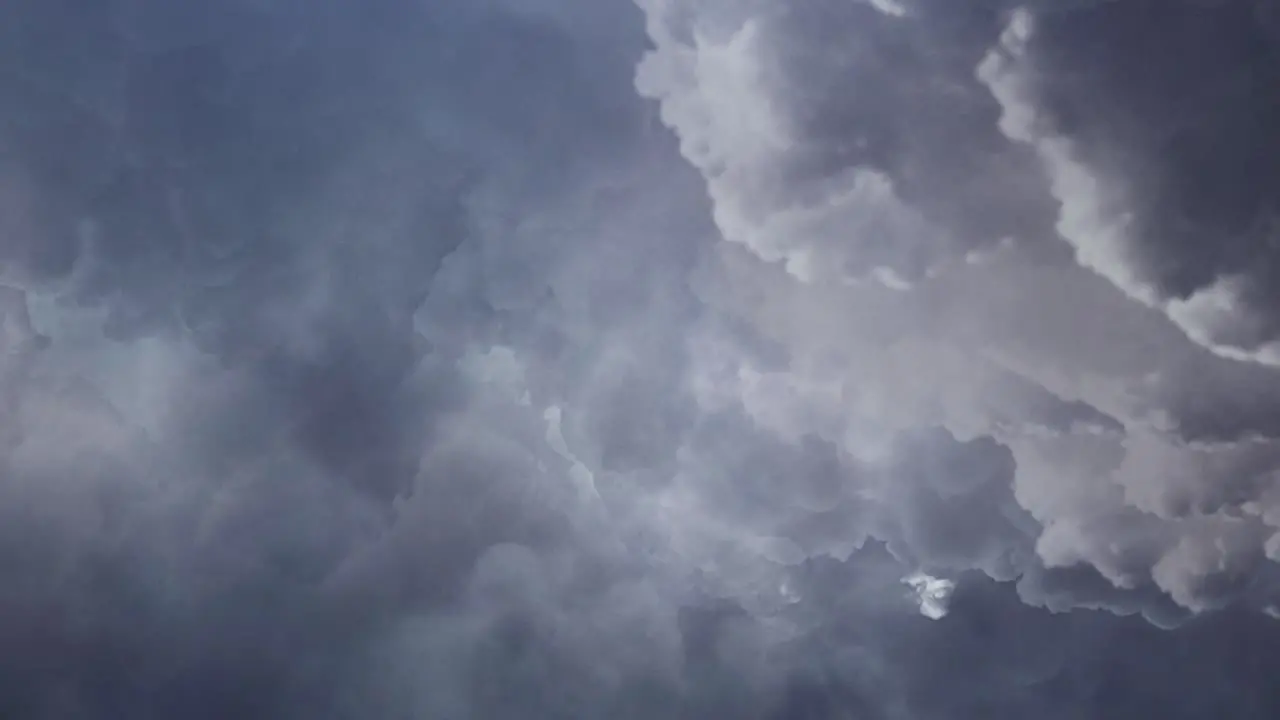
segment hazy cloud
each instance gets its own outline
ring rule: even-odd
[[[19,718],[685,718],[1272,717],[1280,496],[1273,487],[1280,437],[1268,247],[1276,13],[1269,2],[756,1],[171,2],[40,2],[0,9],[0,545],[0,716]]]

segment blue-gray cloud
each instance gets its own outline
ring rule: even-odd
[[[19,718],[686,718],[1271,717],[1280,701],[1264,678],[1275,671],[1276,431],[1266,227],[1270,106],[1262,95],[1276,41],[1271,3],[1028,3],[926,0],[723,4],[690,0],[78,2],[18,1],[0,15],[0,613],[0,716]]]

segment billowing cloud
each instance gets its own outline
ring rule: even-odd
[[[1264,98],[1276,28],[1270,3],[1117,2],[560,0],[459,2],[44,2],[0,8],[0,537],[0,716],[19,718],[1100,717],[1272,717],[1280,514],[1274,482],[1280,435],[1267,245],[1272,106]]]
[[[1192,30],[1198,16],[1263,42],[1265,27],[1241,4],[1173,7],[1163,12],[1191,35],[1134,44],[1128,30],[1101,36],[1117,59],[1106,66],[1095,51],[1099,81],[1072,63],[1086,51],[1086,27],[1115,27],[1155,11],[1143,3],[1116,3],[1075,9],[919,3],[887,15],[868,5],[818,3],[741,12],[703,3],[646,3],[655,47],[639,68],[638,89],[658,101],[688,160],[705,175],[720,233],[781,273],[739,258],[715,272],[709,301],[789,348],[792,364],[772,381],[796,396],[764,419],[791,433],[820,407],[846,427],[808,428],[858,452],[887,423],[901,431],[940,423],[963,438],[988,437],[1011,454],[1013,506],[1031,520],[1003,539],[982,539],[1021,558],[1006,573],[1020,577],[1028,600],[1061,606],[1036,586],[1041,573],[1083,566],[1097,572],[1119,595],[1156,593],[1193,612],[1268,590],[1256,584],[1273,528],[1266,519],[1274,450],[1267,418],[1275,373],[1213,343],[1185,319],[1196,300],[1158,300],[1137,285],[1131,217],[1166,218],[1154,195],[1170,184],[1204,182],[1204,193],[1226,193],[1217,179],[1188,168],[1155,169],[1125,132],[1158,135],[1180,101],[1208,118],[1194,133],[1225,132],[1243,147],[1261,147],[1225,125],[1253,122],[1265,111],[1243,87],[1223,110],[1186,98],[1164,78],[1163,56],[1174,52],[1182,63],[1216,63],[1214,79],[1254,66],[1230,36]],[[1002,523],[977,518],[1006,505],[986,497],[956,515],[992,534]],[[1196,247],[1218,247],[1211,238],[1233,220],[1206,209]],[[1077,604],[1131,607],[1082,587]],[[1230,322],[1246,322],[1252,310],[1218,304]],[[1152,263],[1182,262],[1176,252],[1151,251]],[[1225,271],[1204,285],[1219,288],[1233,282]],[[954,216],[982,219],[982,228],[955,221]],[[1036,552],[1017,550],[1029,535]],[[897,498],[890,507],[919,507]],[[822,42],[828,31],[844,42]]]

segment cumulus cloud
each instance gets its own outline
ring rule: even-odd
[[[1016,501],[978,500],[964,516],[999,553],[1014,553],[999,571],[972,558],[968,566],[1022,579],[1024,597],[1056,607],[1064,598],[1042,596],[1041,575],[1084,565],[1120,595],[1154,596],[1195,611],[1265,590],[1255,583],[1271,529],[1264,517],[1272,466],[1266,419],[1236,422],[1225,408],[1270,394],[1274,373],[1203,339],[1184,319],[1207,308],[1235,323],[1251,313],[1223,293],[1236,281],[1226,275],[1205,288],[1222,302],[1160,300],[1136,279],[1130,224],[1167,184],[1199,178],[1190,168],[1153,169],[1140,153],[1162,129],[1159,115],[1131,117],[1167,87],[1146,71],[1184,48],[1182,34],[1138,47],[1114,30],[1116,60],[1135,75],[1109,69],[1106,82],[1072,69],[1086,28],[1155,11],[1140,2],[1078,8],[921,4],[893,21],[862,6],[811,5],[743,14],[690,3],[647,4],[655,47],[640,67],[638,89],[658,100],[689,161],[706,176],[718,229],[767,265],[736,257],[713,273],[705,298],[789,348],[791,366],[771,376],[771,386],[788,389],[765,408],[746,387],[748,409],[780,432],[813,431],[859,454],[887,424],[900,432],[940,424],[962,439],[985,438],[1012,457],[1007,482]],[[1237,33],[1263,33],[1252,10],[1230,4],[1215,8],[1177,5],[1166,12],[1179,23],[1203,16]],[[1195,35],[1206,61],[1234,68],[1251,67],[1222,32]],[[1000,540],[1001,520],[976,518],[1007,506],[1029,516]],[[1161,113],[1183,101],[1218,129],[1231,123],[1192,99],[1169,94]],[[975,178],[965,186],[931,187],[920,178],[922,170]],[[965,134],[964,150],[940,144],[928,124],[945,115],[945,133]],[[1084,585],[1077,604],[1131,609],[1130,600],[1106,599]],[[1245,118],[1266,109],[1250,106],[1246,87],[1224,111]],[[851,267],[842,254],[867,262],[879,242],[890,259],[874,268]],[[1230,219],[1205,212],[1203,233],[1225,232]],[[820,28],[844,34],[840,50],[819,42]],[[948,214],[984,218],[982,229],[948,220]],[[893,498],[890,508],[920,508],[920,499]],[[698,6],[694,23],[671,8]],[[1078,105],[1097,92],[1098,113]],[[918,562],[956,548],[945,542]],[[1181,262],[1173,251],[1150,262]],[[872,531],[896,546],[890,532]]]
[[[947,614],[950,597],[954,589],[954,581],[935,578],[922,573],[914,573],[903,578],[903,582],[910,587],[919,598],[921,614],[935,620],[943,618]]]
[[[1277,360],[1266,297],[1274,223],[1269,162],[1273,110],[1263,98],[1271,69],[1265,59],[1273,31],[1267,20],[1269,3],[1174,3],[1160,24],[1143,22],[1143,3],[1117,3],[1089,14],[1038,18],[1026,10],[1013,15],[997,50],[985,60],[979,72],[1003,106],[1002,128],[1009,137],[1036,148],[1060,205],[1058,232],[1073,246],[1080,263],[1100,273],[1138,301],[1162,310],[1195,341],[1224,356],[1274,365]],[[1073,64],[1070,81],[1059,68],[1077,34],[1103,28],[1118,37],[1139,23],[1159,35],[1138,46],[1115,42],[1083,64]],[[1161,57],[1159,71],[1136,60],[1140,53]],[[1108,79],[1099,62],[1132,69]],[[1080,112],[1080,103],[1096,103],[1097,112]]]
[[[1279,433],[1266,249],[1270,105],[1261,102],[1277,27],[1270,3],[1024,3],[935,0],[705,3],[697,0],[414,2],[22,2],[0,10],[0,508],[0,715],[17,718],[1012,717],[1272,717],[1280,520],[1274,481]]]

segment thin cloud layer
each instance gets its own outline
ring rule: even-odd
[[[1274,13],[1268,3],[806,2],[491,0],[484,2],[44,2],[0,9],[0,346],[0,716],[19,718],[685,718],[1273,717],[1279,518],[1272,484],[1279,433],[1265,234]]]

